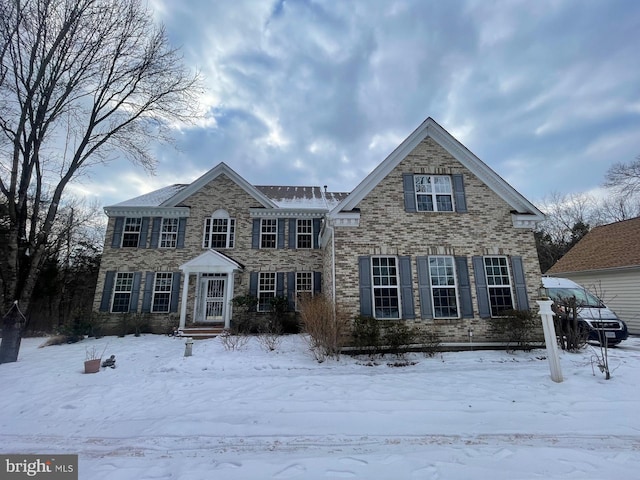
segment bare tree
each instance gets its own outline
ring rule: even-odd
[[[108,162],[120,154],[149,170],[155,166],[150,149],[152,142],[169,140],[171,128],[177,123],[190,120],[196,113],[197,75],[185,70],[178,51],[170,47],[163,28],[153,23],[151,12],[138,0],[0,0],[0,203],[6,216],[6,244],[0,259],[0,290],[3,312],[7,312],[14,301],[19,301],[23,311],[27,310],[50,234],[57,220],[58,210],[68,183],[93,165]]]
[[[617,163],[611,166],[608,170],[605,177],[604,186],[633,196],[640,193],[640,156],[629,163]]]

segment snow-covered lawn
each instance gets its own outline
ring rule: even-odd
[[[188,479],[449,479],[640,479],[640,338],[631,338],[610,352],[612,379],[607,382],[599,372],[593,376],[589,349],[580,354],[560,354],[565,382],[558,384],[551,381],[544,350],[529,352],[482,351],[445,353],[432,358],[411,354],[411,366],[396,367],[391,356],[371,364],[366,358],[342,357],[339,361],[315,362],[301,336],[286,336],[275,352],[265,352],[254,338],[240,351],[225,351],[219,339],[195,341],[192,357],[184,357],[185,339],[148,335],[140,337],[89,339],[76,344],[38,348],[44,339],[24,338],[18,363],[0,365],[0,453],[79,453],[79,478],[95,480]],[[93,347],[116,355],[117,368],[84,375],[85,349]]]

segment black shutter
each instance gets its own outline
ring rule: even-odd
[[[467,208],[463,178],[463,174],[453,174],[452,177],[453,189],[456,211],[460,213],[466,213],[468,212]]]
[[[297,220],[295,219],[289,219],[288,245],[288,248],[293,249],[297,248],[296,247],[296,240]]]
[[[295,310],[295,284],[296,276],[295,272],[287,272],[287,297],[289,306],[289,310],[291,311]]]
[[[421,312],[421,318],[426,319],[433,319],[433,313],[431,295],[431,288],[429,274],[428,258],[425,256],[420,256],[416,258],[417,265],[418,283]]]
[[[121,247],[123,231],[125,218],[123,217],[116,217],[115,219],[114,228],[111,246],[113,248],[119,248]]]
[[[111,295],[113,290],[116,271],[107,271],[105,275],[105,280],[103,288],[102,296],[99,311],[106,312],[110,311]]]
[[[285,247],[285,223],[284,219],[277,219],[277,248],[280,249],[284,249]]]
[[[134,275],[131,294],[129,308],[129,312],[133,313],[137,312],[140,289],[141,278],[142,274],[141,272],[135,272]]]
[[[414,174],[403,174],[403,183],[404,203],[406,212],[416,212],[417,210],[416,206],[415,187]]]
[[[143,217],[141,223],[141,228],[138,247],[141,248],[147,248],[147,242],[150,218],[148,217]]]
[[[529,304],[523,264],[521,256],[513,256],[511,259],[511,264],[513,273],[517,304],[516,308],[520,310],[529,310]]]
[[[256,249],[260,248],[260,234],[261,220],[259,219],[253,219],[252,232],[252,249]]]
[[[151,271],[147,271],[145,277],[145,284],[143,292],[143,298],[141,312],[145,313],[149,313],[151,311],[151,307],[153,292],[154,281],[155,273]]]
[[[184,248],[185,244],[185,240],[186,228],[187,219],[183,217],[179,219],[178,225],[177,244],[177,248]]]
[[[251,272],[250,274],[249,291],[250,295],[254,297],[257,297],[258,282],[258,272]]]
[[[365,317],[373,317],[372,292],[371,269],[371,258],[368,256],[360,256],[358,260],[359,264],[359,282],[360,304],[360,314]]]
[[[162,217],[154,217],[152,223],[151,237],[150,244],[150,248],[159,248],[159,240],[162,221]]]
[[[276,275],[276,296],[279,297],[284,297],[284,272],[277,272]]]
[[[458,289],[460,296],[460,309],[463,318],[473,318],[473,309],[471,291],[470,279],[468,270],[467,257],[455,257],[455,263],[458,281]]]
[[[319,237],[321,225],[321,219],[317,218],[312,220],[313,247],[315,249],[319,248]]]
[[[313,273],[313,293],[316,294],[320,294],[322,291],[322,272],[316,271],[314,272]]]
[[[413,286],[411,270],[411,256],[402,256],[398,258],[399,264],[400,283],[402,311],[402,318],[407,319],[415,319],[415,312],[413,298]]]
[[[178,306],[180,298],[179,297],[181,277],[181,272],[173,272],[171,293],[170,308],[170,312],[178,312]]]
[[[474,272],[479,315],[482,318],[491,318],[491,313],[489,304],[488,291],[486,280],[483,257],[479,256],[473,256],[472,260]]]

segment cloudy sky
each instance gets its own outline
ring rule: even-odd
[[[157,148],[158,168],[154,177],[122,161],[97,169],[76,191],[92,192],[106,206],[173,183],[188,183],[223,160],[253,185],[327,185],[330,191],[350,191],[429,115],[529,199],[536,203],[552,192],[585,192],[598,187],[612,162],[630,162],[640,154],[640,4],[634,0],[520,0],[506,1],[474,0],[215,0],[151,0],[151,4],[174,46],[181,46],[187,65],[201,71],[206,92],[201,102],[208,116],[196,126],[176,132],[176,148]]]

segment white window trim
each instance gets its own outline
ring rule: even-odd
[[[212,215],[204,219],[203,233],[202,248],[221,248],[230,249],[235,247],[235,218],[229,217],[227,212],[223,210],[218,210]],[[227,220],[226,230],[224,233],[226,236],[225,247],[213,247],[212,243],[214,233],[213,230],[213,220]],[[221,232],[215,232],[216,234],[220,235],[224,234]]]
[[[153,292],[151,302],[151,313],[166,313],[170,312],[171,308],[171,296],[173,288],[173,272],[156,272],[154,277]],[[155,304],[156,294],[167,294],[167,292],[169,296],[169,300],[167,303],[167,310],[157,310],[154,308]],[[169,290],[157,290],[157,283],[159,275],[167,275],[169,279]]]
[[[295,274],[295,295],[294,299],[295,307],[295,311],[299,311],[299,304],[298,306],[299,295],[303,293],[306,294],[314,295],[314,275],[312,271],[296,271]],[[300,274],[310,275],[310,280],[309,284],[310,288],[309,290],[299,290],[298,274]]]
[[[483,257],[483,263],[486,286],[487,286],[487,293],[489,309],[492,318],[499,318],[502,316],[497,316],[493,314],[493,310],[491,302],[491,296],[490,292],[491,288],[503,288],[508,286],[503,284],[499,285],[490,285],[488,280],[486,259],[493,258],[504,259],[507,270],[507,277],[509,280],[509,285],[508,285],[510,293],[512,308],[515,308],[513,286],[513,282],[511,269],[509,259],[506,255],[487,255]]]
[[[313,240],[314,236],[313,227],[313,219],[296,219],[296,249],[313,249]],[[308,222],[310,229],[310,233],[300,233],[300,228],[301,222]],[[302,237],[309,237],[309,247],[300,247],[299,240]]]
[[[168,249],[173,249],[177,248],[177,243],[179,224],[179,220],[176,218],[163,218],[160,227],[160,236],[158,244],[159,248]],[[175,231],[164,231],[165,221],[172,222],[171,226],[175,226]],[[165,240],[164,244],[165,243],[170,243],[172,246],[163,246],[163,240]],[[170,242],[168,241],[170,238]]]
[[[458,286],[457,271],[454,257],[447,255],[435,255],[427,257],[427,262],[429,277],[429,284],[431,291],[431,300],[433,316],[434,319],[457,319],[461,318],[461,311],[460,298],[458,290]],[[450,259],[453,267],[453,277],[454,283],[453,287],[455,292],[456,307],[457,311],[457,316],[449,317],[442,317],[436,316],[436,311],[434,290],[438,289],[451,288],[451,286],[435,286],[432,284],[430,259],[434,259],[441,258]]]
[[[397,256],[378,255],[371,257],[371,269],[370,273],[371,277],[371,285],[372,309],[374,319],[387,320],[397,320],[402,319],[402,303],[400,281],[399,262]],[[376,308],[375,301],[376,297],[375,290],[384,288],[395,288],[398,304],[398,317],[378,317],[376,314]],[[396,274],[395,276],[396,280],[396,285],[384,285],[376,286],[374,280],[374,259],[380,259],[383,258],[394,258]]]
[[[133,284],[135,276],[133,272],[116,272],[114,283],[113,292],[111,298],[111,304],[110,313],[129,313],[130,309],[131,296],[133,292]],[[117,294],[129,294],[129,300],[126,311],[114,311],[114,304],[115,298]],[[117,290],[118,282],[118,278],[121,278],[126,276],[130,279],[130,290]]]
[[[121,248],[140,248],[140,239],[142,228],[142,217],[125,217],[122,233],[121,242]],[[130,235],[132,234],[137,234],[137,239],[136,246],[124,246],[125,235]],[[127,222],[130,220],[138,220],[137,226],[137,230],[127,230]]]
[[[261,249],[277,249],[278,245],[278,219],[266,218],[260,218],[260,243],[259,245]],[[265,235],[274,236],[274,247],[265,247],[263,242]],[[275,222],[274,225],[275,229],[274,232],[264,232],[264,227],[267,222]]]
[[[277,272],[258,272],[257,296],[258,300],[257,309],[258,312],[269,312],[270,308],[267,310],[261,309],[261,304],[260,300],[261,298],[261,294],[266,293],[273,293],[272,298],[275,298],[277,294]],[[260,287],[262,287],[262,281],[263,275],[273,275],[273,290],[264,290]]]
[[[414,174],[414,192],[416,204],[416,211],[421,212],[445,212],[449,213],[454,212],[456,208],[453,187],[453,181],[451,175],[421,174]],[[432,191],[433,192],[418,192],[416,184],[416,179],[420,177],[431,177],[432,179],[439,178],[447,178],[449,182],[450,193],[444,193]],[[438,210],[437,195],[448,195],[451,199],[451,210]],[[433,210],[421,210],[419,207],[420,203],[418,197],[419,195],[430,196],[433,204]],[[432,182],[433,187],[436,182]]]

